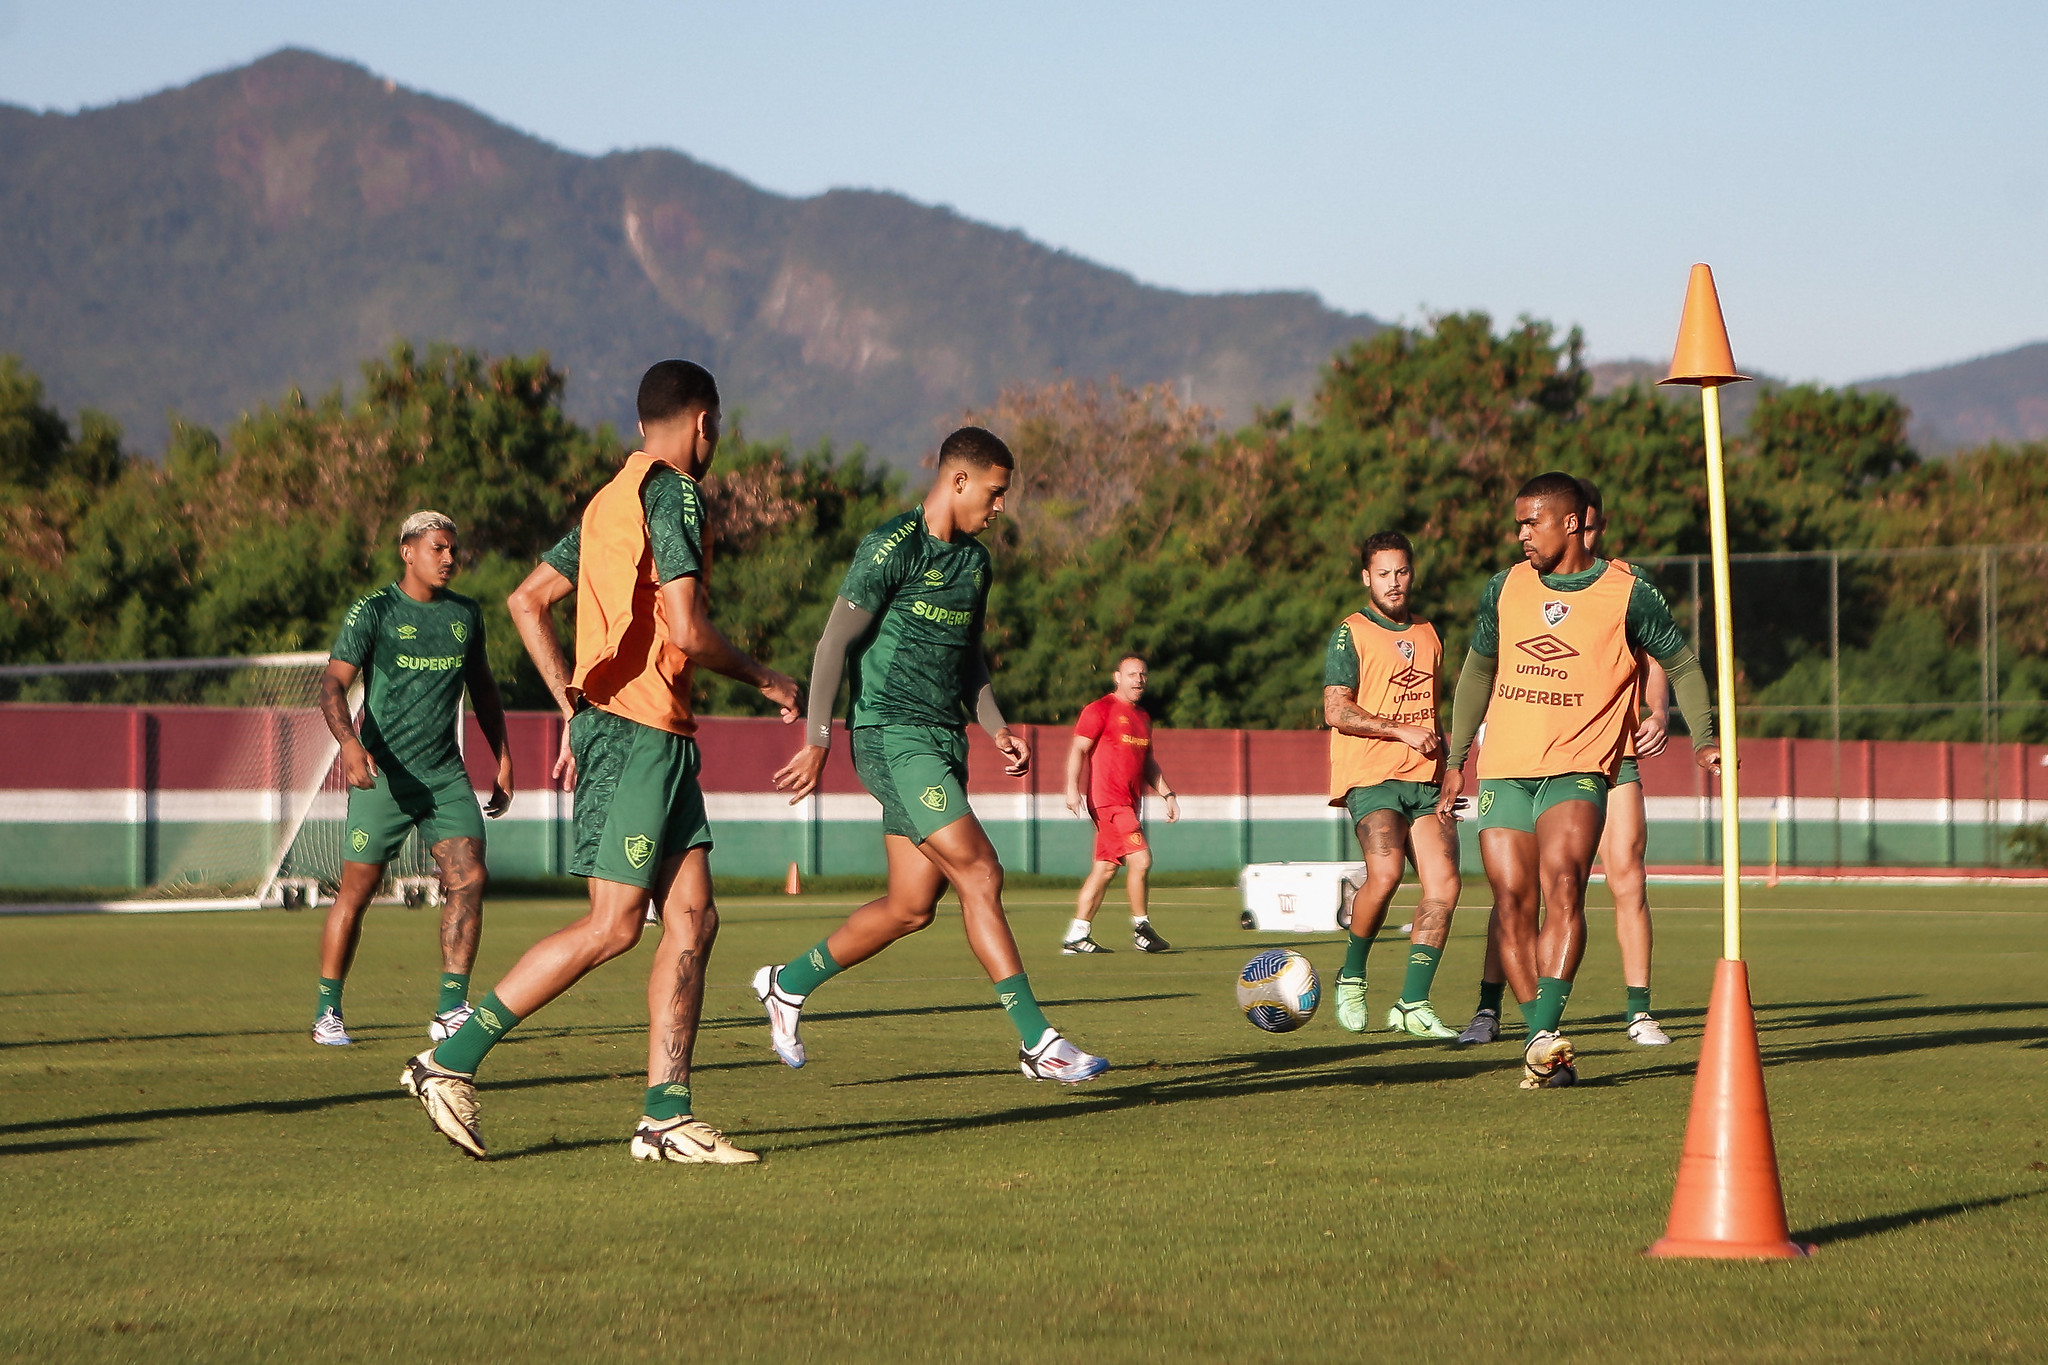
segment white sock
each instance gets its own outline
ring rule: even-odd
[[[1072,943],[1090,937],[1092,930],[1091,921],[1076,918],[1071,921],[1063,942]]]

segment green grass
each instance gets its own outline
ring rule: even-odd
[[[760,962],[792,955],[831,927],[847,898],[728,900],[698,1056],[698,1112],[765,1153],[754,1168],[645,1168],[624,1153],[642,1082],[646,943],[517,1030],[486,1065],[483,1104],[492,1163],[461,1159],[394,1088],[402,1057],[419,1047],[434,980],[432,917],[396,909],[374,914],[347,1001],[355,1049],[315,1050],[302,1031],[312,992],[315,917],[280,913],[0,920],[0,1359],[796,1360],[1330,1359],[1676,1361],[2039,1358],[2048,1321],[2039,1268],[2048,1222],[2042,1071],[2048,1059],[2048,919],[2037,892],[1969,888],[1759,889],[1747,931],[1790,1222],[1821,1253],[1808,1263],[1722,1264],[1645,1261],[1667,1213],[1718,927],[1713,887],[1660,890],[1658,1008],[1680,1041],[1663,1052],[1633,1049],[1618,1030],[1619,978],[1603,914],[1570,1013],[1586,1082],[1574,1091],[1522,1093],[1510,1044],[1465,1052],[1340,1033],[1328,1011],[1292,1037],[1259,1035],[1236,1015],[1231,974],[1268,937],[1238,933],[1232,892],[1163,891],[1155,917],[1180,950],[1166,957],[1062,958],[1049,949],[1068,910],[1064,895],[1022,892],[1013,909],[1038,991],[1057,1023],[1118,1068],[1076,1092],[1026,1082],[1013,1067],[1015,1041],[951,918],[820,991],[806,1030],[813,1063],[795,1074],[775,1063],[745,981]],[[573,908],[562,901],[494,905],[479,970],[485,984]],[[1450,1017],[1470,1011],[1484,891],[1459,923],[1436,994]],[[1402,954],[1383,939],[1374,960],[1376,1012],[1390,1000]],[[1290,939],[1330,975],[1336,939]]]

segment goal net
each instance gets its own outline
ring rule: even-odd
[[[134,897],[102,904],[137,909],[313,905],[332,898],[341,874],[347,793],[336,742],[319,710],[320,681],[329,657],[321,652],[242,657],[0,667],[0,704],[59,708],[47,715],[52,743],[87,741],[92,749],[126,748],[128,773],[124,825]],[[433,865],[416,831],[388,868],[384,893],[419,892]],[[360,682],[349,697],[352,716],[361,710]]]

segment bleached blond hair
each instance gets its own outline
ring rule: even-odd
[[[398,543],[404,545],[434,530],[446,530],[452,535],[459,533],[456,523],[444,513],[432,510],[420,510],[409,516],[402,525]]]

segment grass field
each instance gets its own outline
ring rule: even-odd
[[[1022,892],[1012,908],[1035,984],[1055,1023],[1117,1067],[1099,1082],[1068,1092],[1017,1075],[1012,1035],[951,919],[819,991],[806,1023],[812,1065],[794,1074],[774,1061],[746,981],[758,964],[808,947],[848,908],[847,897],[729,899],[698,1054],[698,1113],[765,1153],[751,1168],[645,1167],[624,1151],[643,1082],[645,943],[515,1032],[484,1070],[484,1129],[497,1158],[479,1166],[446,1146],[393,1083],[421,1036],[437,965],[430,913],[375,913],[346,999],[355,1049],[315,1049],[305,1035],[317,919],[284,913],[0,919],[0,1355],[7,1359],[800,1360],[1312,1359],[1718,1361],[2040,1359],[2048,1355],[2048,1135],[2042,1122],[2048,1045],[2048,908],[2035,892],[1913,888],[1757,891],[1747,934],[1789,1215],[1814,1260],[1756,1265],[1645,1261],[1668,1207],[1718,928],[1713,887],[1659,891],[1659,1009],[1677,1045],[1637,1050],[1619,1031],[1620,976],[1603,914],[1569,1015],[1586,1079],[1575,1091],[1520,1092],[1515,1044],[1464,1051],[1341,1033],[1328,1010],[1291,1037],[1259,1035],[1234,1010],[1231,973],[1270,937],[1238,933],[1231,891],[1164,890],[1154,914],[1176,953],[1064,959],[1051,950],[1069,903],[1058,891]],[[506,901],[490,907],[478,992],[534,938],[570,916],[568,902]],[[1484,893],[1456,931],[1436,993],[1448,1017],[1470,1013]],[[1402,955],[1387,937],[1374,953],[1375,1013],[1392,999]],[[1329,978],[1342,952],[1335,937],[1293,940]]]

